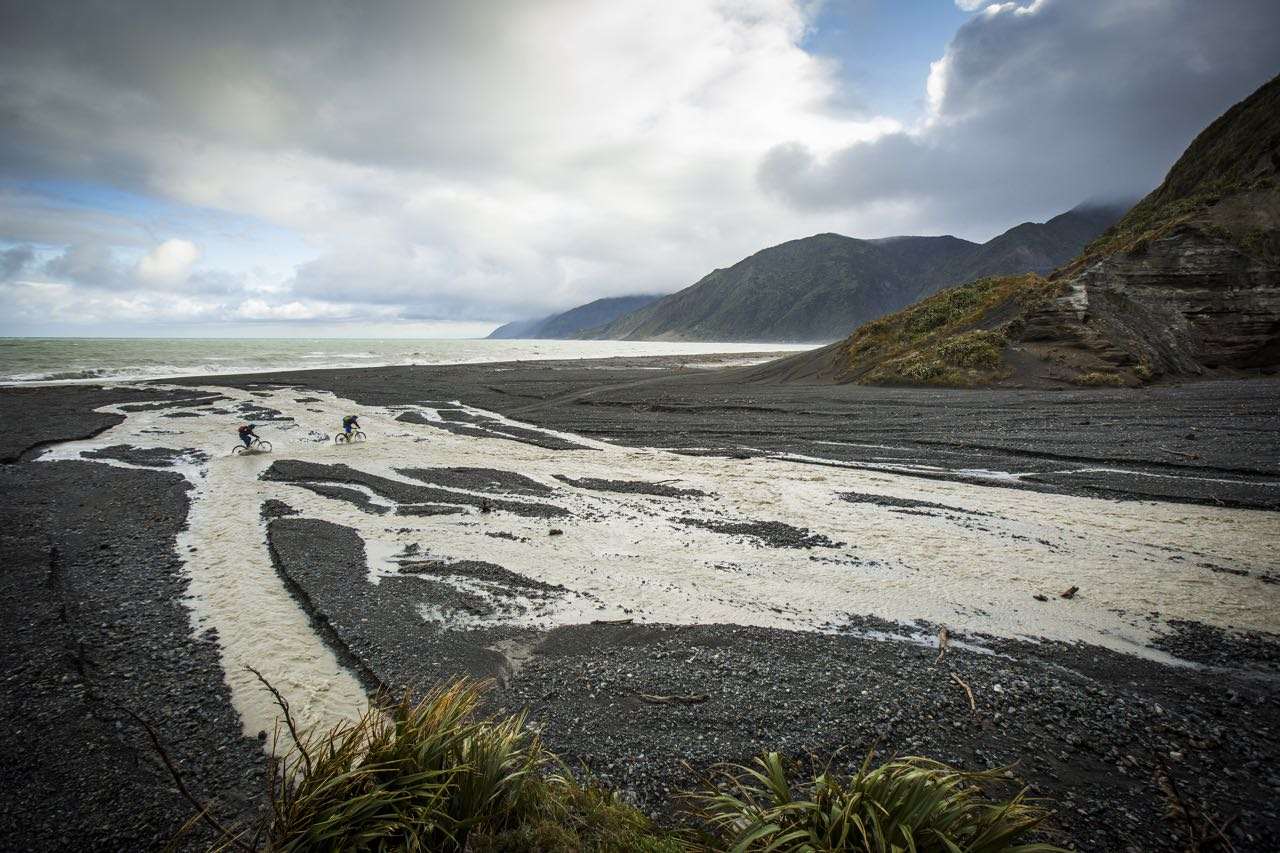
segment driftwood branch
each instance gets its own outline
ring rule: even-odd
[[[709,694],[665,695],[648,694],[635,690],[635,695],[642,701],[651,704],[684,704],[688,705],[704,703],[709,700]]]
[[[938,636],[938,642],[939,654],[935,661],[935,664],[941,661],[945,655],[948,648],[949,640],[949,633],[946,627],[940,629]]]
[[[609,620],[592,620],[591,625],[625,625],[633,623],[634,619],[635,618],[630,617],[626,618]]]
[[[240,850],[252,851],[252,848],[240,841],[239,836],[221,824],[210,812],[208,806],[200,803],[187,787],[180,774],[164,747],[156,731],[148,721],[130,709],[124,708],[125,712],[139,724],[146,732],[154,749],[157,753],[173,779],[179,792],[197,811],[197,816],[205,821],[230,844]]]
[[[285,723],[306,767],[308,775],[312,772],[312,763],[302,738],[296,726],[287,700],[258,670],[251,666],[245,665],[246,669],[252,673],[266,688],[273,696],[276,703],[282,712]]]
[[[1187,459],[1194,460],[1200,459],[1200,455],[1187,453],[1163,447],[1159,447],[1158,449],[1165,453],[1182,457]]]
[[[949,675],[964,691],[968,699],[972,712],[976,712],[976,704],[974,695],[969,685],[953,672]]]

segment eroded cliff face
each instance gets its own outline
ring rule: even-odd
[[[1280,363],[1280,190],[1266,189],[1230,196],[1154,238],[1063,275],[1058,297],[1028,312],[1013,338],[1039,357],[1082,373],[1114,374],[1124,381],[1143,381],[1165,374],[1201,375],[1223,368],[1265,367]]]

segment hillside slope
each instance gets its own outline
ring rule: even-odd
[[[763,250],[726,269],[717,269],[693,285],[580,335],[587,338],[641,340],[650,339],[740,341],[818,341],[839,339],[852,328],[909,304],[940,289],[975,276],[1048,271],[1070,259],[1121,215],[1117,208],[1095,207],[1074,210],[1043,223],[1024,223],[982,245],[952,237],[898,237],[866,241],[829,233],[792,241]]]
[[[1034,275],[979,280],[945,291],[897,313],[862,326],[842,342],[809,359],[805,368],[780,362],[755,377],[974,386],[1008,379],[1036,383],[1060,381],[1089,385],[1135,385],[1166,375],[1203,376],[1280,365],[1280,76],[1231,109],[1202,132],[1172,168],[1164,182],[1071,262],[1047,278]]]
[[[536,319],[510,322],[496,329],[488,335],[488,339],[568,339],[585,329],[608,323],[623,315],[647,305],[660,298],[660,295],[637,295],[599,299],[563,312]]]

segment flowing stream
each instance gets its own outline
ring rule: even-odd
[[[1280,530],[1273,512],[1164,503],[1113,501],[939,481],[884,471],[820,467],[783,457],[734,460],[628,447],[538,429],[449,400],[387,409],[361,407],[327,393],[274,388],[252,392],[209,384],[200,390],[229,398],[203,407],[124,412],[126,421],[91,440],[55,445],[42,460],[81,458],[83,452],[115,445],[202,451],[208,458],[174,466],[193,486],[189,524],[176,543],[189,578],[193,631],[217,630],[226,677],[248,734],[273,728],[276,708],[245,666],[253,665],[285,694],[305,721],[325,723],[350,716],[365,707],[364,690],[315,633],[273,567],[260,510],[273,497],[309,516],[352,527],[366,543],[370,583],[397,569],[396,556],[410,550],[427,559],[485,561],[571,591],[492,616],[503,623],[543,628],[598,619],[632,618],[638,622],[743,624],[807,631],[837,631],[851,614],[943,624],[956,631],[1090,643],[1132,654],[1163,657],[1146,645],[1168,620],[1192,619],[1223,627],[1270,631],[1280,629],[1280,585],[1263,579],[1277,572]],[[494,500],[548,503],[568,511],[568,517],[547,519],[468,507],[457,515],[397,516],[394,501],[367,486],[348,486],[383,513],[259,475],[282,458],[344,466],[395,481],[423,486],[395,469],[467,466],[517,473],[553,489],[545,494],[489,494]],[[242,404],[274,409],[294,421],[257,421],[273,453],[231,455]],[[707,494],[680,497],[600,491],[568,485],[555,476],[666,484]],[[812,547],[778,547],[750,532],[755,522],[778,522],[826,538]],[[358,411],[368,442],[335,446],[331,437],[344,414]],[[551,450],[496,435],[505,428],[569,440],[583,449]],[[444,409],[491,430],[489,436],[461,435],[439,428]],[[434,612],[422,616],[447,623],[458,614]],[[1081,589],[1071,601],[1057,595],[1071,585]],[[406,411],[415,412],[419,424],[395,420]],[[482,493],[453,488],[470,499]]]

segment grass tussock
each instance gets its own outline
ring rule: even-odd
[[[1054,853],[1060,849],[1046,844],[1023,844],[1019,841],[1046,818],[1049,812],[1025,799],[1022,792],[1006,802],[990,802],[983,797],[978,783],[994,781],[995,773],[964,773],[925,758],[903,758],[872,768],[870,755],[856,774],[847,780],[823,771],[799,788],[794,788],[777,752],[757,758],[753,767],[737,767],[722,790],[705,793],[698,798],[713,835],[713,849],[819,853],[842,851],[942,853]]]
[[[390,707],[372,708],[357,720],[323,731],[300,732],[292,749],[272,763],[269,822],[264,833],[267,851],[506,851],[679,850],[643,814],[597,786],[576,782],[527,725],[523,714],[494,719],[476,714],[483,685],[461,680],[436,689],[417,701],[406,698]]]
[[[541,786],[534,784],[537,773],[549,764],[550,756],[520,716],[495,721],[475,718],[480,686],[473,683],[459,682],[433,691],[417,703],[407,698],[392,707],[371,710],[354,722],[341,724],[327,731],[301,733],[295,747],[274,763],[270,791],[271,818],[266,836],[269,849],[278,851],[399,849],[428,851],[463,850],[472,833],[500,830],[536,811]]]
[[[1105,371],[1093,371],[1076,375],[1071,381],[1075,384],[1088,387],[1122,387],[1128,384],[1123,376],[1115,372]]]
[[[753,767],[730,767],[700,790],[683,794],[685,825],[664,829],[615,793],[594,782],[578,780],[527,725],[524,715],[493,717],[478,714],[483,685],[460,680],[436,689],[419,699],[372,707],[358,719],[326,730],[298,730],[286,700],[271,687],[294,745],[281,755],[275,748],[269,766],[266,817],[257,825],[235,833],[187,793],[197,813],[187,828],[202,820],[220,837],[219,849],[250,851],[434,851],[445,853],[563,853],[740,851],[906,853],[1057,853],[1058,848],[1021,842],[1049,813],[1020,794],[1004,801],[986,799],[979,785],[996,779],[995,773],[965,773],[923,758],[900,759],[872,768],[869,755],[858,774],[846,779],[824,771],[796,787],[776,752],[759,757]],[[154,742],[183,791],[187,791],[156,737]]]
[[[845,376],[867,384],[925,384],[964,387],[984,384],[1009,374],[1003,360],[1006,338],[1004,328],[978,328],[1003,306],[1028,306],[1053,294],[1057,286],[1034,274],[985,278],[945,290],[909,307],[860,327],[844,345]]]

